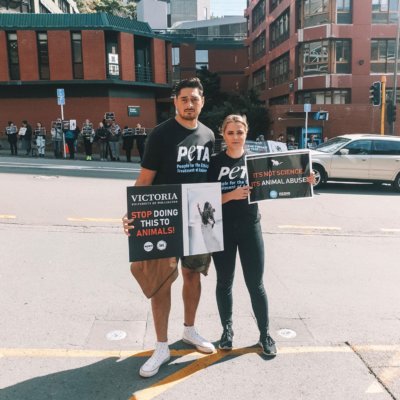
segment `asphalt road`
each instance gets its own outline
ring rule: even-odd
[[[1,157],[0,162],[0,400],[133,399],[268,399],[275,400],[400,399],[400,272],[398,259],[400,238],[399,194],[393,193],[389,187],[367,185],[333,184],[317,192],[313,199],[268,201],[261,203],[263,233],[266,246],[265,282],[269,298],[271,333],[278,343],[279,355],[273,360],[264,359],[255,345],[259,337],[238,261],[234,290],[234,351],[205,355],[195,352],[181,341],[182,325],[181,277],[175,283],[169,333],[173,357],[157,376],[146,380],[138,377],[138,369],[149,354],[155,340],[149,303],[129,273],[126,238],[122,232],[120,220],[125,211],[125,189],[137,177],[138,164],[51,160],[29,160]],[[197,326],[202,334],[217,343],[221,333],[215,299],[215,274],[213,268],[203,280],[202,299],[198,313]]]

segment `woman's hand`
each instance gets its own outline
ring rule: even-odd
[[[224,204],[230,201],[235,200],[243,200],[247,198],[251,191],[251,187],[249,186],[243,186],[237,188],[232,191],[225,193],[222,194],[222,204]]]
[[[132,224],[134,220],[135,219],[128,219],[127,214],[125,214],[122,219],[123,226],[124,232],[127,236],[130,236],[130,230],[135,228],[134,227],[134,226],[130,224]]]
[[[313,185],[315,185],[316,181],[315,173],[313,172],[311,172],[309,177],[307,177],[307,182]]]

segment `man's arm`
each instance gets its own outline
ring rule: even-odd
[[[148,186],[152,184],[156,175],[156,171],[148,169],[142,167],[139,175],[136,181],[135,186]]]

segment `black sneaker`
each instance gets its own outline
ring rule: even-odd
[[[261,346],[263,354],[268,356],[275,357],[277,353],[277,349],[275,343],[275,342],[269,334],[264,338],[260,338],[259,345]]]
[[[231,327],[226,327],[223,332],[220,340],[219,347],[220,349],[225,350],[230,350],[232,349],[232,345],[233,337],[234,333]]]

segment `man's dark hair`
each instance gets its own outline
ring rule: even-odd
[[[199,78],[195,77],[192,78],[186,79],[185,79],[178,82],[175,86],[172,92],[172,97],[177,97],[182,89],[187,88],[198,88],[199,91],[201,96],[203,96],[203,87],[201,82]]]
[[[27,124],[28,123],[27,120],[23,120],[22,122],[23,124]]]

